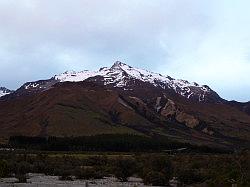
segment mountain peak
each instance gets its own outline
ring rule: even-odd
[[[124,67],[132,68],[132,67],[120,61],[116,61],[111,67],[111,69],[114,69],[121,70],[123,66]]]
[[[116,61],[113,65],[114,66],[119,66],[128,65],[120,61]]]
[[[0,97],[4,96],[13,92],[13,91],[10,90],[4,87],[0,87]]]
[[[158,73],[154,73],[146,70],[132,67],[120,61],[116,61],[111,67],[107,67],[101,68],[96,71],[86,71],[88,70],[77,72],[73,71],[69,71],[55,76],[48,80],[32,83],[27,84],[22,87],[26,90],[41,89],[46,90],[58,82],[78,82],[86,80],[90,78],[93,81],[100,81],[99,83],[104,84],[102,85],[118,88],[125,90],[131,90],[132,85],[137,81],[148,83],[156,87],[159,87],[165,90],[171,90],[180,95],[188,99],[192,99],[196,100],[200,102],[205,102],[210,95],[215,95],[216,99],[220,97],[212,90],[207,86],[203,86],[196,83],[191,83],[185,80],[170,78],[172,77],[162,75]]]

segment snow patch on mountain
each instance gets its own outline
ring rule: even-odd
[[[164,89],[168,88],[173,90],[177,93],[187,98],[189,98],[196,94],[193,92],[198,90],[200,94],[199,96],[199,101],[204,101],[206,93],[212,91],[209,87],[204,85],[200,85],[195,82],[191,83],[185,80],[175,79],[169,76],[164,76],[158,73],[155,73],[142,69],[135,68],[121,62],[117,61],[110,69],[106,67],[102,68],[98,71],[89,71],[87,70],[79,72],[72,71],[68,71],[59,75],[55,75],[54,79],[60,82],[65,82],[67,81],[72,82],[76,82],[83,81],[91,77],[102,76],[104,79],[104,85],[114,84],[114,87],[126,87],[129,79],[135,79],[150,83],[154,85],[154,86],[158,86]]]
[[[0,87],[0,97],[2,97],[11,93],[12,93],[12,91],[4,87]]]
[[[215,92],[205,85],[200,85],[194,82],[190,82],[185,80],[179,79],[175,79],[169,76],[164,76],[158,73],[154,73],[143,69],[135,68],[121,62],[117,61],[110,67],[105,67],[101,68],[97,71],[90,71],[86,70],[78,72],[74,71],[67,71],[61,74],[55,76],[50,79],[46,80],[42,80],[34,82],[30,82],[23,85],[21,90],[25,90],[30,92],[37,91],[44,91],[51,88],[55,84],[59,82],[79,82],[91,78],[90,81],[95,81],[100,82],[104,85],[109,85],[115,88],[120,88],[126,91],[131,91],[131,86],[133,87],[137,82],[138,80],[147,83],[149,83],[156,87],[159,87],[166,90],[171,90],[180,95],[184,97],[189,99],[193,99],[201,102],[206,101],[211,96],[212,97],[219,100],[220,98]]]

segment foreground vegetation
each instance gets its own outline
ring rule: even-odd
[[[26,182],[26,173],[43,173],[47,175],[53,175],[60,176],[60,180],[87,179],[93,179],[102,178],[105,176],[115,176],[121,181],[127,181],[128,177],[133,176],[142,178],[145,184],[158,185],[168,185],[171,178],[176,177],[180,183],[184,185],[205,183],[211,186],[230,186],[233,182],[244,186],[250,186],[250,152],[243,152],[236,154],[180,154],[170,155],[163,153],[116,153],[112,154],[104,153],[73,153],[63,154],[60,152],[32,152],[32,153],[16,151],[11,152],[0,152],[0,177],[6,177],[14,175],[22,182]]]
[[[96,135],[98,136],[57,138],[55,137],[42,138],[36,137],[11,137],[9,143],[6,147],[11,148],[0,152],[0,177],[16,176],[20,182],[26,182],[26,173],[42,173],[49,175],[60,176],[60,180],[89,179],[97,179],[110,176],[114,176],[121,181],[127,181],[129,177],[133,176],[142,178],[145,184],[163,186],[169,185],[169,181],[174,178],[183,185],[198,184],[202,183],[211,186],[230,186],[234,183],[243,186],[250,186],[250,152],[244,151],[233,153],[227,150],[211,148],[203,146],[195,146],[185,143],[174,142],[162,137],[148,138],[149,137],[130,135]]]

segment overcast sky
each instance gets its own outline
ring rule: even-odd
[[[250,100],[250,0],[245,0],[0,0],[0,86],[5,86],[14,90],[25,82],[48,78],[68,70],[96,70],[103,66],[110,66],[117,60],[121,61],[135,67],[142,68],[174,77],[209,85],[213,89],[219,93],[222,97],[231,100],[246,101]]]

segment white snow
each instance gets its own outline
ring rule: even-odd
[[[4,93],[1,89],[0,92],[0,97],[1,97],[7,94],[8,93]]]
[[[24,89],[35,88],[39,86],[41,85],[37,83],[30,83],[24,87],[26,88]]]
[[[211,91],[208,87],[200,85],[196,83],[191,83],[185,80],[178,79],[174,79],[169,76],[164,76],[160,74],[151,72],[143,69],[134,68],[126,64],[117,61],[111,68],[105,67],[97,71],[90,71],[86,70],[78,72],[72,71],[67,71],[64,73],[54,76],[54,79],[60,82],[65,82],[67,81],[72,82],[76,82],[83,81],[91,77],[101,76],[103,79],[103,84],[106,85],[113,84],[114,87],[122,87],[125,91],[129,79],[130,80],[136,79],[145,82],[149,82],[155,86],[159,86],[164,89],[173,89],[177,93],[185,97],[189,98],[195,95],[195,90],[203,94],[202,96],[197,94],[196,95],[199,96],[199,99],[202,100],[204,99],[205,92],[209,92]],[[40,85],[35,83],[30,83],[25,87],[26,89],[30,88],[34,88]]]
[[[9,94],[11,93],[5,90],[0,88],[0,97],[2,97],[8,94]]]
[[[168,88],[172,88],[176,92],[183,96],[185,96],[188,98],[193,94],[190,89],[192,87],[200,88],[202,91],[206,92],[210,91],[209,89],[196,83],[191,83],[185,80],[178,79],[174,79],[168,76],[162,76],[161,74],[155,73],[142,69],[135,68],[131,67],[126,64],[120,62],[116,62],[110,69],[106,67],[102,68],[98,71],[87,71],[87,70],[79,72],[72,71],[68,71],[59,75],[57,75],[53,78],[62,82],[68,81],[72,82],[76,82],[85,80],[91,77],[100,76],[104,77],[104,85],[112,84],[115,83],[114,87],[125,87],[127,84],[126,78],[132,78],[137,79],[146,82],[148,82],[156,86],[160,86],[164,89]]]

